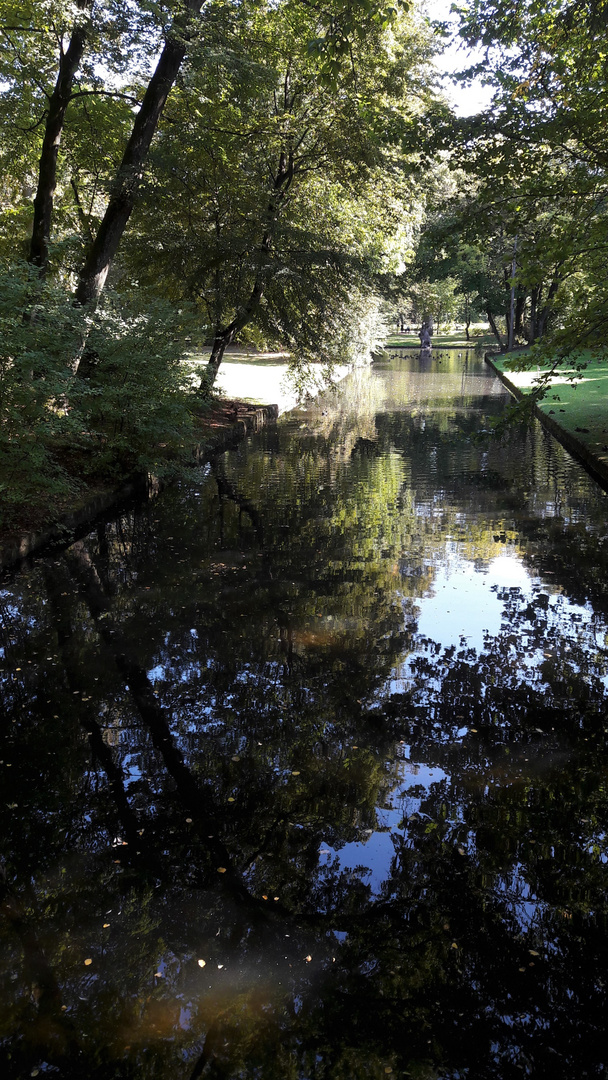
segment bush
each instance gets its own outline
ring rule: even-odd
[[[194,398],[186,380],[186,334],[193,329],[194,314],[188,309],[175,310],[167,303],[109,293],[93,316],[74,306],[70,292],[62,285],[41,283],[28,264],[0,265],[0,526],[7,528],[18,522],[35,525],[74,500],[84,483],[113,481],[135,471],[147,470],[166,475],[188,458],[193,440],[191,406]],[[95,358],[89,379],[73,374],[82,350]]]

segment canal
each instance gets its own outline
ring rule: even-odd
[[[152,500],[97,525],[87,537],[6,574],[0,586],[2,710],[0,761],[0,1060],[3,1076],[108,1080],[347,1080],[413,1077],[417,1080],[605,1077],[608,1073],[605,1027],[608,1004],[608,715],[608,497],[537,423],[489,434],[510,403],[501,385],[475,354],[445,351],[426,359],[401,351],[346,379],[336,392],[306,405]]]

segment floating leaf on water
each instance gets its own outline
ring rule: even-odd
[[[278,896],[274,896],[273,899],[275,901],[279,901],[279,897]]]
[[[300,771],[298,770],[294,770],[296,771],[292,771],[291,775],[296,776],[300,775]]]
[[[526,970],[526,968],[524,967],[519,967],[518,971],[524,973]]]
[[[458,949],[458,944],[455,942],[454,941],[451,945],[451,948],[456,949]]]
[[[109,923],[105,923],[104,925],[103,923],[103,928],[107,928],[111,926],[110,925]]]
[[[218,964],[217,966],[218,970],[220,970],[224,968],[224,965],[222,964]]]
[[[240,761],[240,756],[238,755],[233,755],[231,759],[232,761],[236,762]]]
[[[227,801],[230,803],[234,803],[235,802],[235,798],[233,797],[229,797]]]
[[[187,824],[188,822],[189,824],[193,822],[193,819],[190,817],[189,817],[185,819]]]
[[[539,956],[539,952],[535,950],[531,949],[529,951],[530,955],[535,956],[535,957]]]
[[[307,962],[311,962],[312,961],[312,957],[309,953],[305,958],[306,963]]]
[[[92,964],[92,958],[88,958],[84,960],[85,967],[86,966],[88,966]]]
[[[163,977],[163,973],[159,971],[158,970],[155,974],[154,972],[154,977],[157,978]]]
[[[197,962],[199,967],[204,968],[206,965],[206,961],[203,959],[199,958]]]
[[[465,851],[462,847],[458,847],[458,853],[463,856],[465,855]]]
[[[223,874],[227,872],[225,867],[219,867],[217,872]]]

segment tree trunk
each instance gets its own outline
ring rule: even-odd
[[[293,156],[282,152],[280,156],[278,170],[274,178],[273,191],[264,218],[264,233],[258,250],[259,264],[249,297],[237,310],[235,317],[225,328],[216,330],[210,358],[207,364],[199,386],[199,392],[207,393],[212,389],[226,348],[250,320],[263,297],[266,283],[262,272],[272,245],[274,229],[279,213],[281,204],[289,190],[295,174]]]
[[[200,11],[204,0],[185,0],[185,10],[175,20],[145,94],[115,179],[107,208],[80,275],[75,295],[76,304],[85,305],[95,302],[103,290],[110,266],[118,248],[135,202],[152,139],[156,131],[166,101],[187,51],[189,22]]]
[[[48,270],[49,246],[54,196],[56,184],[58,152],[64,125],[65,115],[71,96],[74,79],[80,65],[86,45],[88,29],[84,15],[83,20],[74,27],[67,50],[60,49],[59,69],[54,89],[49,102],[42,149],[39,164],[37,189],[34,201],[33,228],[28,261],[39,269],[40,278],[44,278]],[[93,0],[77,0],[77,8],[83,12],[91,9]]]
[[[552,301],[558,289],[560,282],[560,278],[554,278],[551,283],[543,306],[538,314],[537,323],[537,337],[540,338],[544,335],[548,318],[551,312]]]
[[[217,330],[213,342],[211,354],[200,383],[200,390],[206,392],[210,391],[214,384],[226,348],[250,320],[255,310],[263,297],[265,284],[257,277],[248,300],[239,309],[235,317],[229,325],[222,330]]]
[[[488,309],[486,313],[492,331],[498,342],[501,352],[503,349],[503,343],[493,315]]]
[[[523,337],[523,316],[525,308],[526,294],[520,290],[516,298],[515,320],[514,331],[516,337]]]
[[[537,320],[538,304],[541,292],[542,285],[535,285],[532,290],[530,296],[530,309],[529,328],[528,340],[529,344],[533,344],[537,337]]]

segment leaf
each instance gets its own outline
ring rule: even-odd
[[[88,958],[84,960],[84,961],[85,966],[89,966],[93,963],[92,958]]]
[[[197,961],[199,967],[203,968],[206,966],[206,962],[204,959],[200,958]]]
[[[225,867],[219,867],[218,869],[217,867],[218,873],[225,874],[227,871]]]

